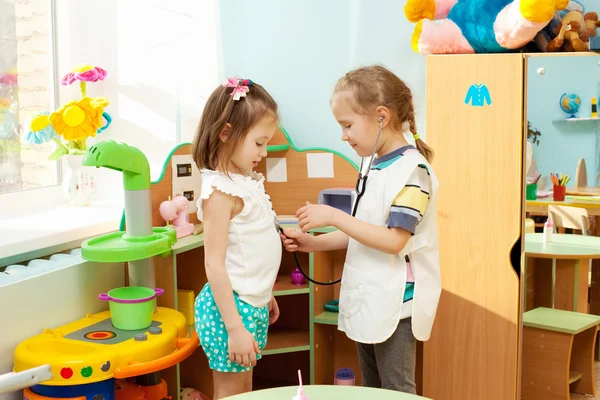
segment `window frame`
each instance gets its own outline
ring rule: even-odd
[[[49,77],[51,81],[49,86],[50,90],[50,101],[52,110],[56,109],[59,103],[59,75],[58,70],[57,47],[56,0],[46,0],[48,13],[49,54],[51,58],[50,65]],[[32,189],[23,189],[18,191],[5,193],[0,193],[0,204],[2,204],[2,209],[0,213],[0,220],[5,219],[4,211],[8,211],[14,208],[11,206],[15,203],[22,204],[29,204],[31,195],[36,195],[35,191],[39,191],[40,197],[46,198],[49,194],[51,199],[56,197],[55,191],[60,191],[61,187],[63,172],[63,166],[61,160],[56,160],[56,184]],[[53,207],[55,204],[51,203],[47,205]]]

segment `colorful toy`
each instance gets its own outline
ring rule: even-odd
[[[98,296],[100,300],[109,302],[112,326],[117,329],[126,330],[143,330],[151,327],[155,304],[155,297],[164,294],[164,289],[153,289],[129,286],[110,290],[108,293],[103,293]]]
[[[28,391],[32,400],[60,399],[115,400],[115,380],[152,374],[138,379],[137,385],[145,394],[144,400],[156,400],[166,398],[166,383],[155,373],[181,362],[197,349],[199,341],[194,331],[189,338],[185,315],[176,310],[155,306],[154,297],[162,292],[155,288],[153,256],[170,254],[172,245],[176,242],[176,231],[170,227],[153,228],[151,224],[150,176],[148,161],[144,154],[136,148],[109,140],[97,144],[89,149],[84,160],[84,165],[110,168],[124,173],[126,231],[113,233],[88,240],[81,245],[81,257],[89,261],[102,262],[129,262],[129,283],[136,287],[114,289],[100,299],[112,301],[111,310],[89,315],[82,319],[54,329],[49,329],[20,343],[15,350],[14,361],[15,374],[0,380],[0,394],[7,389],[14,390],[31,386]],[[130,387],[124,395],[129,400],[140,397],[139,392]],[[127,319],[136,320],[137,327],[124,323]],[[142,306],[131,315],[130,307]],[[45,375],[40,368],[50,369]]]
[[[189,388],[182,388],[180,392],[180,399],[183,400],[211,400],[205,394],[195,389]]]
[[[162,202],[159,208],[160,215],[167,223],[171,222],[177,233],[177,238],[185,237],[193,233],[194,229],[194,225],[189,222],[189,216],[188,212],[189,200],[183,196],[176,196],[175,199]]]
[[[297,286],[300,286],[304,284],[305,283],[305,279],[301,271],[297,268],[291,273],[291,275],[292,283]]]
[[[532,40],[551,20],[557,10],[565,9],[569,0],[419,0],[408,0],[405,6],[405,15],[409,21],[417,23],[412,38],[412,48],[420,54],[452,54],[499,53],[519,49]]]
[[[195,298],[195,294],[193,290],[178,289],[177,293],[178,305],[178,310],[185,316],[186,320],[188,326],[194,325],[194,314]]]
[[[80,99],[71,101],[63,105],[53,112],[43,112],[35,116],[29,124],[29,130],[26,137],[27,142],[33,144],[40,144],[50,140],[54,141],[57,146],[56,150],[49,156],[49,160],[57,160],[66,155],[84,155],[87,149],[87,139],[95,136],[108,128],[112,120],[109,114],[103,110],[109,103],[106,98],[99,97],[95,98],[87,96],[87,83],[101,81],[106,77],[107,73],[104,69],[83,64],[77,66],[63,77],[61,81],[62,85],[70,85],[78,80],[80,86]],[[64,143],[60,140],[60,136],[64,139]]]
[[[337,372],[334,379],[334,385],[338,385],[353,386],[355,385],[355,376],[353,370],[348,368],[342,368],[337,371]]]
[[[581,101],[580,97],[576,94],[570,94],[564,93],[560,98],[559,103],[561,110],[566,113],[569,114],[569,118],[574,118],[576,113],[580,110]]]
[[[353,205],[355,201],[356,197],[356,191],[352,188],[334,188],[322,190],[319,194],[318,201],[319,204],[325,204],[341,210],[347,213],[347,214],[351,214]]]
[[[302,381],[302,377],[301,370],[298,370],[299,386],[298,390],[297,395],[292,398],[292,400],[309,400],[308,396],[305,395],[304,392]]]
[[[571,11],[564,16],[559,24],[553,32],[555,36],[547,45],[547,51],[550,52],[566,51],[571,52],[584,52],[589,51],[589,43],[590,37],[597,36],[597,29],[600,25],[598,18],[598,14],[594,12],[589,12],[585,14],[579,11]]]

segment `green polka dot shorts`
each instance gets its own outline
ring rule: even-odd
[[[210,285],[206,284],[197,297],[195,303],[195,328],[202,347],[207,357],[210,369],[222,372],[241,372],[250,371],[252,367],[246,367],[230,360],[228,350],[228,334],[219,311],[216,305]],[[238,294],[234,292],[234,300],[245,327],[255,338],[261,351],[265,348],[267,341],[269,314],[267,306],[259,308],[254,307],[239,299]],[[261,358],[261,354],[257,354],[257,360]]]

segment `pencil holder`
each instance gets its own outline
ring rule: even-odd
[[[554,201],[563,201],[565,200],[566,190],[566,186],[560,186],[554,185],[553,192],[553,197]]]
[[[527,184],[526,189],[526,200],[536,200],[537,198],[537,183],[530,183],[532,184]]]

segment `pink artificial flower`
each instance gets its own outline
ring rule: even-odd
[[[13,87],[16,86],[18,82],[16,73],[8,73],[0,75],[0,84]]]
[[[68,73],[62,78],[61,83],[63,85],[69,85],[76,81],[87,82],[96,82],[99,80],[104,80],[107,74],[107,71],[99,67],[94,67],[90,65],[80,65],[76,67],[72,71]]]

